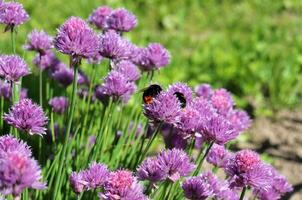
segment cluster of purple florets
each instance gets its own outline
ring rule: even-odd
[[[77,172],[73,172],[70,176],[69,180],[72,187],[75,193],[79,194],[87,190],[91,190],[102,189],[102,191],[99,195],[101,199],[106,199],[111,200],[122,199],[129,200],[133,199],[142,200],[148,199],[143,192],[143,187],[138,181],[131,171],[125,170],[110,171],[105,165],[93,162],[87,169]]]
[[[183,83],[175,83],[151,98],[151,102],[144,102],[143,113],[151,122],[148,126],[148,133],[144,133],[141,126],[134,127],[134,123],[129,125],[129,132],[136,128],[133,138],[152,141],[156,136],[158,130],[162,133],[167,148],[156,155],[142,159],[146,155],[138,155],[138,166],[135,172],[124,169],[112,171],[104,164],[93,162],[87,169],[77,172],[72,172],[69,177],[70,185],[74,192],[79,195],[86,191],[98,191],[100,199],[111,200],[147,200],[150,190],[154,191],[163,184],[180,184],[184,196],[191,200],[215,199],[234,200],[239,199],[239,190],[251,189],[254,196],[263,200],[280,199],[283,194],[292,191],[292,186],[270,165],[262,161],[257,153],[251,150],[241,150],[237,152],[231,152],[226,148],[226,144],[235,139],[251,126],[251,120],[246,112],[235,107],[231,94],[225,89],[214,89],[208,84],[199,85],[194,91],[187,85]],[[145,47],[138,47],[126,38],[125,34],[137,26],[138,22],[134,14],[123,8],[113,9],[103,5],[92,12],[87,21],[96,27],[100,33],[91,28],[86,21],[78,17],[70,17],[58,28],[56,36],[52,37],[43,31],[34,30],[28,36],[24,49],[36,53],[33,62],[41,72],[46,71],[50,78],[66,88],[73,83],[75,87],[79,86],[78,95],[83,98],[99,99],[106,105],[109,99],[117,103],[121,102],[126,103],[137,89],[136,83],[141,77],[141,71],[150,74],[170,64],[170,53],[161,44],[155,43],[149,44]],[[27,97],[27,90],[21,88],[19,94],[14,94],[23,77],[30,73],[29,67],[21,57],[16,55],[0,55],[0,95],[1,99],[13,100],[9,111],[3,115],[4,121],[11,126],[16,136],[20,133],[26,133],[30,135],[45,135],[48,119],[42,108]],[[11,136],[0,136],[0,193],[4,195],[12,195],[15,199],[20,198],[22,191],[28,188],[39,189],[46,189],[46,184],[41,181],[41,170],[28,145]],[[0,2],[0,23],[6,25],[6,29],[14,33],[17,26],[27,21],[29,17],[21,4],[16,2]],[[95,68],[102,62],[107,62],[109,66],[109,72],[102,80],[101,84],[94,86],[80,67],[83,58]],[[49,99],[50,112],[62,115],[74,112],[69,107],[69,101],[67,97],[57,96]],[[70,61],[69,67],[56,56],[53,47],[61,53],[69,55]],[[214,166],[212,172],[199,172],[203,159]],[[227,176],[225,180],[219,179],[214,173],[219,169],[223,170]],[[91,136],[89,140],[89,147],[96,145],[98,138]],[[195,156],[194,147],[200,150],[200,155],[205,148],[204,158]],[[59,127],[56,123],[52,124],[54,141]],[[121,137],[123,133],[118,131],[117,136]],[[144,183],[148,184],[149,188],[144,188]],[[82,136],[76,139],[81,142]],[[107,141],[101,141],[105,146]],[[87,94],[93,90],[94,94]],[[141,148],[145,147],[142,141]]]
[[[200,93],[199,90],[204,90],[203,87],[209,87],[208,85],[200,85],[197,89],[196,96],[190,87],[183,83],[177,83],[170,86],[167,90],[162,92],[157,96],[154,99],[153,103],[144,105],[144,112],[145,116],[155,123],[164,123],[164,136],[169,138],[177,137],[180,139],[186,140],[195,139],[210,143],[224,144],[234,139],[250,126],[251,121],[248,115],[245,111],[234,108],[234,104],[230,93],[224,89],[213,90],[211,87],[206,93]],[[184,100],[186,105],[183,107],[181,102],[175,94],[177,92],[183,94]],[[181,138],[177,136],[181,134]]]
[[[188,178],[183,184],[184,194],[189,199],[205,199],[210,197],[220,199],[239,199],[236,192],[245,187],[252,188],[256,195],[264,199],[268,199],[264,196],[274,195],[279,197],[283,194],[292,190],[290,186],[283,177],[277,174],[272,175],[273,167],[264,163],[256,152],[249,150],[243,150],[236,153],[229,152],[224,146],[227,142],[233,140],[249,127],[251,123],[249,116],[245,111],[234,108],[234,102],[229,92],[224,89],[213,90],[209,84],[202,84],[196,88],[196,95],[186,84],[180,83],[173,84],[165,91],[163,91],[154,98],[152,103],[144,105],[144,115],[151,120],[155,127],[163,123],[162,131],[167,147],[171,148],[186,149],[191,142],[199,142],[198,148],[202,148],[202,144],[208,144],[212,145],[206,159],[209,163],[214,165],[216,169],[220,168],[224,170],[228,177],[226,181],[222,182],[212,174],[206,174],[208,180],[204,181],[204,174],[197,177]],[[138,173],[143,180],[148,180],[155,183],[165,178],[165,171],[155,158],[150,157],[144,161],[139,169]],[[213,185],[222,184],[228,191],[215,191]],[[174,92],[182,93],[186,103],[185,106],[181,106],[181,101]],[[282,188],[276,191],[274,184],[282,178]],[[174,163],[173,156],[169,155],[169,161]],[[229,195],[222,198],[222,193]],[[180,158],[182,153],[176,153]]]
[[[0,137],[0,193],[6,195],[12,195],[17,198],[22,192],[25,188],[41,189],[46,189],[46,184],[41,181],[41,171],[37,161],[32,158],[32,154],[31,150],[28,145],[11,136],[8,135]]]

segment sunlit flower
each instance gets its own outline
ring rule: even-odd
[[[4,114],[4,120],[9,124],[15,127],[20,130],[25,131],[31,135],[38,134],[36,135],[41,135],[46,134],[46,129],[45,127],[47,123],[47,119],[41,107],[34,103],[29,99],[23,99],[11,107],[11,108],[9,112],[10,113]]]
[[[29,74],[29,69],[25,62],[21,57],[14,55],[1,55],[0,58],[0,76],[3,78],[8,81],[12,81],[16,82],[19,81],[20,78]]]

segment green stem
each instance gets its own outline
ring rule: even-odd
[[[41,107],[43,107],[43,72],[41,68],[39,70],[39,102]]]
[[[246,192],[246,190],[248,188],[244,187],[243,187],[240,197],[240,200],[243,200]]]
[[[151,138],[151,140],[150,138],[142,154],[141,159],[139,159],[140,162],[145,158],[148,152],[148,151],[152,145],[162,125],[162,122],[158,124],[156,129]]]
[[[91,103],[92,91],[96,75],[95,64],[93,64],[92,67],[93,68],[92,71],[91,77],[92,77],[91,81],[89,85],[88,100],[86,105],[87,105],[86,107],[84,120],[81,133],[80,138],[81,136],[81,140],[82,142],[82,138],[86,130],[86,129],[88,118]]]
[[[205,153],[202,158],[198,164],[197,168],[196,169],[193,174],[193,176],[199,175],[198,174],[202,166],[203,162],[208,154],[210,150],[214,143],[215,142],[211,142],[207,148]]]
[[[4,98],[2,95],[1,100],[1,106],[0,117],[1,115],[0,124],[0,129],[3,133],[3,120],[4,106]]]
[[[61,159],[60,160],[60,164],[58,170],[57,178],[56,178],[54,190],[54,194],[52,199],[55,200],[57,199],[58,192],[60,184],[61,176],[62,176],[63,168],[65,169],[67,168],[66,166],[64,167],[65,160],[67,155],[66,155],[68,143],[68,140],[70,135],[73,118],[74,113],[77,94],[77,88],[78,70],[78,66],[77,63],[74,67],[74,74],[72,87],[72,91],[70,108],[68,114],[68,120],[67,129],[64,142],[63,149],[61,155],[59,155]]]
[[[51,128],[52,140],[55,145],[55,137],[54,124],[53,111],[51,111]]]
[[[16,34],[15,36],[16,33],[14,28],[12,28],[11,31],[11,40],[12,50],[13,54],[16,54],[16,47],[15,43],[17,42],[15,42],[16,36],[15,38]]]

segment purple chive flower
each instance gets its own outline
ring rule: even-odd
[[[179,101],[175,95],[172,95],[166,92],[161,92],[153,101],[152,103],[144,105],[144,115],[148,118],[154,122],[163,122],[171,124],[176,124],[179,122],[180,118],[181,109]]]
[[[232,110],[234,103],[230,93],[225,89],[219,89],[214,91],[211,97],[211,102],[215,109],[216,108],[218,112],[218,113],[226,115],[230,110]]]
[[[228,160],[231,156],[231,153],[227,151],[224,146],[220,145],[214,144],[210,150],[206,158],[208,163],[212,164],[217,167],[222,168],[226,167]]]
[[[161,166],[157,158],[155,157],[149,157],[148,159],[147,157],[139,167],[137,171],[137,177],[141,180],[147,180],[153,183],[166,179],[168,172],[168,168]]]
[[[106,27],[106,20],[108,16],[112,13],[112,8],[105,6],[101,6],[99,7],[93,11],[91,15],[90,15],[88,20],[89,22],[90,23],[94,25],[98,28],[101,29],[105,29]]]
[[[210,119],[216,111],[215,109],[209,101],[201,97],[197,97],[193,100],[192,104],[192,108],[196,110],[200,113],[200,116],[204,119],[202,120]]]
[[[52,108],[53,112],[60,113],[58,114],[63,114],[66,110],[68,108],[69,104],[68,98],[62,96],[60,97],[55,97],[51,99],[50,98],[49,104]]]
[[[49,51],[45,51],[43,55],[37,54],[33,60],[33,64],[37,66],[39,69],[44,70],[45,70],[57,65],[60,62],[56,56],[53,52],[48,50]]]
[[[36,51],[41,54],[44,55],[46,51],[52,48],[53,48],[52,40],[53,40],[47,33],[43,31],[33,30],[28,36],[27,40],[27,44],[25,45],[24,46],[25,49],[31,51]]]
[[[230,122],[238,132],[242,132],[249,128],[250,127],[252,122],[249,116],[245,111],[241,110],[239,110],[235,109],[228,113],[227,117]]]
[[[118,170],[118,171],[110,173],[110,174],[105,184],[104,189],[104,193],[101,193],[100,196],[101,198],[111,200],[121,199],[126,200],[147,200],[147,197],[143,194],[143,190],[142,186],[138,183],[135,177],[133,177],[132,172],[125,170]]]
[[[285,194],[289,192],[293,191],[293,189],[292,185],[287,182],[286,178],[278,173],[273,167],[268,165],[269,173],[271,176],[271,182],[270,186],[268,190],[265,190],[261,188],[259,189],[253,190],[254,195],[256,195],[259,199],[264,200],[279,199]]]
[[[12,94],[11,85],[8,83],[4,81],[0,80],[0,97],[2,97],[7,100],[10,100]]]
[[[123,60],[124,61],[120,61],[116,66],[115,70],[123,74],[128,80],[129,81],[135,81],[139,79],[140,77],[140,73],[138,69],[132,62]]]
[[[186,179],[182,184],[182,188],[184,192],[184,195],[187,199],[192,200],[202,200],[206,199],[212,195],[213,193],[213,188],[212,190],[211,185],[208,181],[208,180],[201,176],[196,176],[198,177],[191,177]]]
[[[45,189],[46,187],[45,183],[40,183],[41,175],[41,171],[39,166],[37,162],[29,157],[25,156],[22,152],[14,151],[1,155],[0,160],[0,192],[5,195],[11,194],[14,196],[19,196],[25,188],[41,189]]]
[[[221,145],[226,143],[231,140],[235,139],[238,135],[239,134],[233,127],[231,123],[222,116],[217,114],[212,114],[212,116],[207,119],[206,119],[200,124],[199,131],[202,135],[203,139],[209,142],[214,142]]]
[[[22,153],[26,156],[27,156],[31,157],[32,153],[29,146],[25,143],[22,141],[17,139],[12,136],[8,135],[5,135],[0,137],[0,156],[6,153],[12,152],[16,151]]]
[[[157,70],[169,64],[170,62],[170,54],[161,44],[155,43],[151,43],[145,48],[141,48],[137,49],[138,58],[135,61],[140,67],[142,71],[148,71]]]
[[[3,55],[1,56],[0,57],[0,76],[6,80],[8,81],[12,81],[16,82],[19,81],[20,78],[29,74],[29,70],[28,67],[25,62],[21,57],[14,55]]]
[[[6,30],[11,29],[12,29],[16,26],[20,25],[27,21],[29,18],[28,14],[27,13],[24,9],[22,4],[15,2],[3,2],[1,3],[0,4],[0,24],[4,24],[7,25]]]
[[[234,154],[233,158],[229,159],[229,160],[225,169],[226,172],[229,177],[230,186],[231,188],[238,187],[250,186],[254,189],[262,188],[263,190],[267,190],[271,183],[270,178],[269,167],[261,162],[259,155],[255,152],[250,150],[242,150]]]
[[[168,178],[174,182],[178,180],[181,177],[187,176],[194,170],[195,166],[194,164],[190,162],[190,158],[188,156],[183,150],[177,149],[173,149],[171,150],[166,150],[161,152],[157,157],[159,164],[162,168],[166,168],[168,171]]]
[[[68,87],[73,81],[73,70],[69,68],[68,69],[64,63],[58,63],[60,64],[56,65],[56,69],[52,73],[51,75],[54,80],[58,81],[58,83],[65,87]]]
[[[134,52],[135,46],[132,44],[127,40],[123,38],[117,33],[114,31],[109,30],[100,36],[100,54],[104,57],[115,60],[130,60],[135,56],[133,52]]]
[[[22,192],[25,188],[42,189],[46,189],[46,184],[41,182],[41,171],[37,161],[30,157],[32,156],[30,148],[26,144],[11,136],[2,136],[0,139],[0,193],[6,195],[12,195],[18,197]]]
[[[134,14],[123,8],[119,8],[111,12],[111,14],[107,17],[106,22],[106,27],[107,29],[111,29],[120,32],[127,32],[134,28],[137,24],[137,20]]]
[[[126,77],[122,74],[118,72],[114,71],[111,71],[104,80],[104,82],[101,87],[102,88],[102,92],[103,94],[114,98],[114,99],[118,99],[124,96],[124,95],[131,94],[136,90],[136,87],[134,83],[133,82],[129,82]]]
[[[228,181],[222,181],[217,178],[212,172],[207,172],[202,175],[202,177],[203,179],[210,184],[211,189],[213,190],[213,195],[211,196],[215,198],[213,199],[230,200],[239,200],[239,197],[236,191],[231,189],[229,184]]]
[[[213,94],[213,90],[211,86],[212,85],[206,84],[200,84],[202,85],[198,85],[195,89],[195,92],[198,97],[202,97],[206,99],[210,99],[212,94]]]
[[[193,97],[193,92],[192,90],[187,84],[178,82],[179,83],[175,83],[171,85],[170,85],[167,91],[172,94],[175,94],[177,92],[183,94],[184,98],[185,98],[186,102],[187,105],[191,103],[192,103]]]
[[[186,138],[192,136],[196,132],[198,128],[198,123],[199,125],[200,121],[202,118],[199,112],[194,108],[190,106],[188,106],[181,112],[180,119],[179,123],[177,124],[177,128],[181,130],[182,135]]]
[[[83,176],[83,172],[75,173],[77,172],[72,172],[69,178],[69,180],[71,187],[75,193],[79,194],[83,192],[84,191],[87,184],[87,183],[88,182],[84,181]]]
[[[41,135],[46,134],[45,132],[46,128],[45,127],[47,123],[47,118],[44,113],[41,107],[34,103],[29,99],[23,99],[19,101],[19,102],[12,106],[8,114],[4,114],[4,119],[8,124],[13,126],[20,130],[28,132],[31,135],[38,134],[36,135]]]
[[[82,58],[80,57],[86,58],[93,57],[97,53],[99,46],[99,39],[93,31],[84,20],[78,17],[70,17],[58,30],[58,32],[54,40],[54,44],[58,51],[62,53],[70,55],[74,58]]]
[[[83,171],[83,180],[88,183],[87,184],[86,187],[89,189],[96,189],[104,186],[108,176],[109,176],[109,172],[106,166],[102,164],[97,163],[93,162],[89,167],[89,168]]]

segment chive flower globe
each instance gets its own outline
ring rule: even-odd
[[[201,119],[202,121],[202,118],[199,112],[195,108],[191,106],[187,106],[181,113],[179,122],[176,127],[180,130],[181,135],[185,138],[192,137],[190,136],[194,137],[195,132],[198,130],[198,126],[200,122]]]
[[[0,139],[0,190],[1,194],[6,195],[12,195],[15,197],[19,197],[23,190],[27,188],[38,189],[46,189],[46,184],[41,181],[42,177],[40,167],[36,161],[31,156],[31,151],[28,146],[24,143],[16,139],[11,136],[1,136]]]
[[[211,113],[212,117],[206,118],[200,123],[200,127],[198,128],[198,132],[201,133],[204,140],[209,142],[213,142],[221,145],[226,143],[236,138],[239,134],[239,132],[235,130],[231,123],[224,117],[215,113]]]
[[[135,50],[135,46],[132,44],[127,40],[123,38],[117,33],[115,31],[109,30],[100,36],[100,53],[102,56],[115,61],[126,60],[131,60],[134,55]]]
[[[137,175],[140,180],[147,180],[153,183],[155,183],[166,179],[167,177],[168,172],[168,168],[166,168],[160,165],[159,160],[156,158],[158,157],[149,157],[148,159],[147,157],[139,167],[137,171]]]
[[[119,99],[126,95],[131,94],[136,90],[136,87],[134,83],[127,80],[127,78],[122,74],[116,71],[111,71],[104,79],[104,83],[101,85],[102,91],[103,94],[113,98],[114,100],[118,100]]]
[[[104,192],[99,194],[102,199],[114,200],[118,199],[131,200],[135,199],[136,200],[147,200],[148,198],[144,195],[143,191],[143,187],[139,184],[135,177],[133,176],[131,171],[125,170],[117,170],[119,171],[111,172],[110,175],[109,175],[104,187]]]
[[[254,189],[261,189],[265,190],[269,189],[271,183],[270,172],[270,168],[266,165],[260,160],[260,156],[255,152],[251,150],[242,150],[235,153],[233,157],[229,160],[225,169],[227,176],[228,174],[230,184],[232,188],[249,186]]]
[[[104,187],[104,185],[107,180],[109,175],[109,171],[105,165],[99,163],[93,162],[88,168],[77,173],[78,172],[72,172],[70,176],[69,177],[69,181],[72,188],[74,192],[78,194],[88,190],[92,190]]]
[[[5,135],[0,137],[0,154],[5,153],[12,152],[16,151],[21,152],[25,155],[30,156],[32,155],[32,153],[29,146],[24,142],[10,135]]]
[[[55,80],[61,85],[65,87],[67,87],[72,84],[74,75],[72,69],[68,68],[67,67],[64,63],[60,62],[62,63],[57,64],[55,68],[57,68],[51,73],[51,77]]]
[[[226,117],[228,117],[227,118],[233,126],[238,132],[242,132],[249,128],[251,125],[252,121],[249,116],[244,110],[234,109],[228,113]]]
[[[196,96],[205,98],[206,99],[210,99],[211,96],[213,92],[213,90],[211,86],[212,85],[206,84],[201,84],[199,85],[195,88],[195,90]]]
[[[43,136],[41,135],[46,134],[46,130],[45,126],[47,125],[47,118],[44,113],[41,107],[35,103],[33,103],[31,99],[22,99],[17,103],[15,104],[10,108],[9,113],[5,113],[3,119],[10,125],[18,129],[26,132],[31,135],[38,135]]]
[[[33,64],[39,68],[39,69],[43,71],[51,68],[59,64],[60,62],[56,56],[55,53],[49,50],[46,50],[43,55],[39,54],[36,55],[33,60]]]
[[[126,60],[123,60],[116,64],[116,66],[115,70],[121,73],[130,81],[135,81],[139,79],[140,77],[140,72],[136,66],[131,62]]]
[[[54,98],[50,99],[49,104],[52,108],[53,112],[60,114],[63,114],[67,109],[69,105],[69,103],[68,98],[67,98],[63,96],[59,96],[61,97],[52,97]]]
[[[89,168],[83,171],[83,180],[87,183],[86,187],[88,188],[86,189],[95,189],[103,187],[105,184],[109,175],[109,171],[107,167],[107,166],[104,165],[99,163],[93,162],[94,163],[90,164]]]
[[[44,55],[45,53],[45,51],[49,50],[52,48],[53,48],[52,40],[53,40],[51,36],[49,36],[46,32],[42,31],[34,30],[28,35],[27,42],[28,43],[24,45],[24,49],[31,51],[36,51],[41,54]]]
[[[181,108],[180,103],[176,96],[172,94],[166,92],[162,92],[155,98],[154,98],[153,102],[148,104],[144,104],[144,115],[153,122],[158,123],[158,122],[162,122],[175,125],[180,121]]]
[[[293,186],[289,183],[288,182],[284,176],[279,174],[272,166],[268,166],[269,172],[269,173],[271,176],[271,183],[269,189],[265,190],[267,189],[260,188],[255,190],[253,190],[253,194],[262,200],[279,199],[285,194],[293,191]]]
[[[61,25],[57,32],[57,34],[54,40],[54,45],[57,50],[64,54],[71,55],[75,59],[85,58],[89,58],[94,56],[98,52],[99,48],[99,41],[97,36],[84,20],[78,17],[71,17],[65,21],[63,25]]]
[[[213,190],[210,183],[202,176],[197,176],[195,177],[191,177],[186,179],[182,184],[182,188],[184,192],[184,195],[187,199],[192,200],[204,200],[213,195]]]
[[[89,22],[90,23],[94,25],[99,29],[104,30],[106,27],[106,20],[108,16],[112,13],[112,8],[111,8],[107,6],[101,6],[99,7],[93,11],[91,15],[90,15],[88,20]]]
[[[74,172],[73,171],[69,177],[69,182],[73,191],[77,194],[78,194],[82,193],[85,189],[85,187],[87,184],[88,183],[83,180],[83,172],[78,172],[80,173]]]
[[[173,148],[175,149],[162,151],[158,156],[159,164],[162,168],[167,169],[168,173],[167,175],[168,179],[174,182],[183,177],[187,176],[195,169],[195,165],[194,164],[190,162],[190,159],[186,152],[180,149],[177,149]]]
[[[109,16],[107,17],[106,22],[106,28],[120,32],[128,32],[137,26],[137,21],[136,16],[129,11],[123,8],[119,8],[111,12]]]
[[[161,44],[157,43],[151,43],[145,48],[138,48],[137,50],[137,54],[138,54],[137,58],[134,62],[138,65],[139,65],[142,71],[149,71],[158,70],[163,67],[164,67],[170,63],[170,54],[168,50],[164,48]]]
[[[218,112],[219,113],[224,115],[226,114],[231,110],[232,110],[234,103],[230,93],[227,90],[222,88],[214,91],[211,97],[211,102],[215,109],[216,108]]]
[[[23,5],[17,2],[1,2],[0,5],[0,24],[3,24],[7,25],[5,30],[13,30],[14,27],[22,24],[29,20],[29,16],[25,10],[24,11]]]
[[[29,69],[27,65],[24,60],[20,57],[16,55],[1,55],[0,58],[0,77],[1,77],[10,82],[15,82],[19,81],[20,78],[25,76],[29,74]]]
[[[228,200],[239,200],[239,197],[236,189],[232,189],[230,186],[229,182],[226,180],[221,180],[211,172],[206,172],[201,175],[201,176],[205,182],[208,182],[211,186],[211,188],[213,191],[212,197],[215,199]]]
[[[232,155],[231,154],[224,146],[220,145],[214,144],[210,150],[208,154],[206,159],[208,163],[212,164],[217,167],[222,168],[226,167],[228,161]]]

